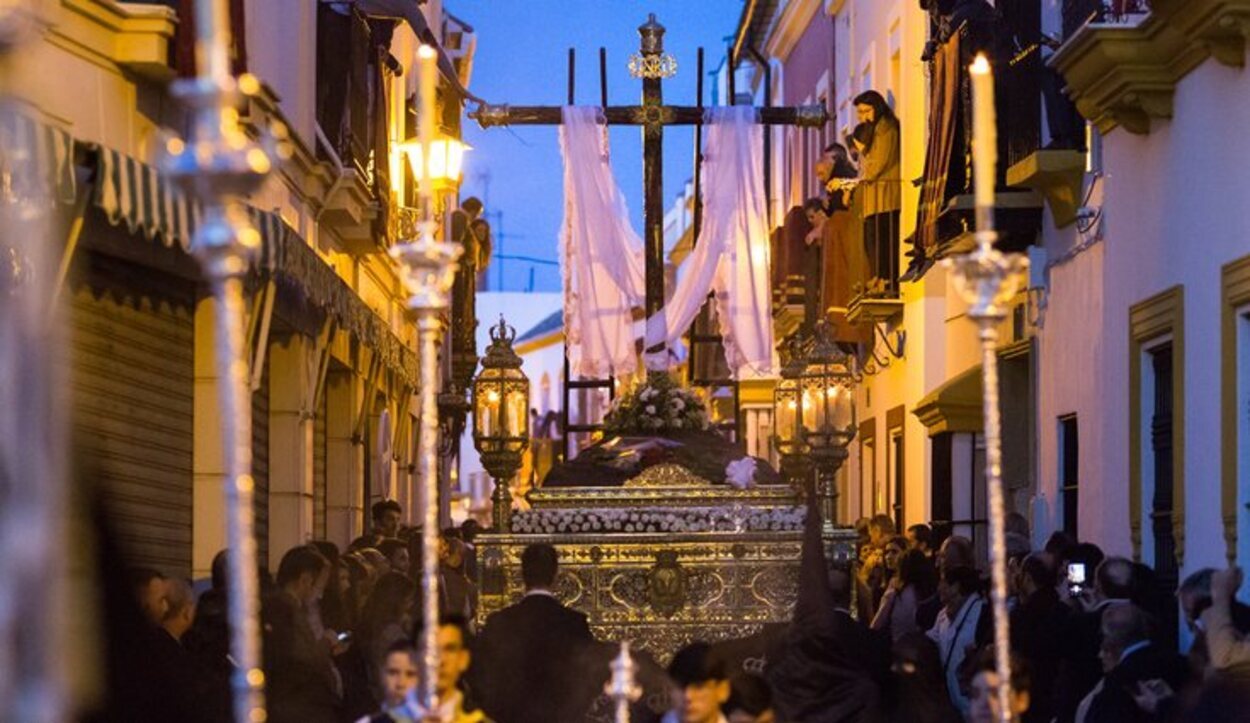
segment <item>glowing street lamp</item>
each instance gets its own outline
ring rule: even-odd
[[[471,148],[458,139],[450,137],[440,136],[430,142],[430,150],[428,168],[431,190],[444,191],[452,189],[460,183],[462,176],[464,153]],[[400,143],[400,149],[410,166],[412,173],[418,184],[422,184],[426,179],[426,169],[424,148],[416,138]]]

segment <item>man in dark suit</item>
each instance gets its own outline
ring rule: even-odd
[[[1023,559],[1016,574],[1016,589],[1019,595],[1019,603],[1010,613],[1011,649],[1025,659],[1030,667],[1032,686],[1028,711],[1021,718],[1026,723],[1047,723],[1053,718],[1055,707],[1055,683],[1058,675],[1064,644],[1064,633],[1069,623],[1070,609],[1059,599],[1055,570],[1043,553],[1033,553]]]
[[[1130,603],[1118,603],[1104,608],[1102,623],[1102,654],[1105,676],[1078,708],[1078,719],[1088,723],[1116,723],[1124,721],[1146,722],[1166,719],[1165,709],[1145,710],[1136,702],[1144,688],[1163,682],[1171,691],[1181,691],[1187,677],[1187,664],[1185,659],[1150,640],[1150,618],[1141,608]]]
[[[536,544],[526,548],[522,555],[522,577],[527,592],[519,602],[489,616],[479,638],[472,671],[473,688],[487,716],[499,723],[546,723],[577,720],[585,712],[565,710],[569,696],[565,695],[575,675],[573,663],[587,646],[594,642],[586,616],[563,606],[552,593],[558,569],[558,554],[550,544]]]
[[[332,723],[339,718],[337,683],[328,645],[315,637],[308,619],[308,606],[316,597],[320,579],[327,571],[329,562],[312,546],[300,546],[287,552],[280,562],[277,577],[279,590],[266,601],[263,612],[264,628],[264,651],[270,723]]]

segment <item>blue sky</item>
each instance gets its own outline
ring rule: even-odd
[[[637,28],[652,11],[666,28],[665,48],[678,62],[678,74],[663,84],[666,103],[694,105],[697,47],[705,47],[705,71],[715,70],[725,55],[726,37],[733,33],[741,12],[742,0],[447,0],[446,9],[474,27],[478,40],[471,89],[490,103],[560,105],[567,99],[567,48],[576,49],[576,103],[599,103],[598,47],[607,49],[609,104],[634,104],[640,100],[640,82],[630,77],[626,66],[629,54],[638,50]],[[562,166],[555,127],[482,128],[466,120],[464,137],[474,150],[467,156],[462,196],[477,195],[485,200],[494,225],[497,253],[558,260],[557,240],[563,211]],[[626,196],[636,230],[642,231],[641,133],[635,126],[611,131],[613,171]],[[494,260],[490,272],[490,290],[519,291],[529,290],[531,279],[536,292],[560,289],[558,266]],[[666,131],[664,143],[665,207],[670,204],[692,173],[693,128],[679,127]],[[705,82],[705,103],[710,97],[710,83]]]

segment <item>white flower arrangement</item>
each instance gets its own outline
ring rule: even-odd
[[[606,430],[611,433],[660,433],[671,430],[705,430],[710,428],[710,418],[704,404],[689,391],[680,387],[667,374],[649,379],[644,386],[619,398],[605,418]]]
[[[625,510],[609,508],[578,510],[559,509],[531,510],[514,513],[512,520],[513,531],[522,534],[672,533],[711,532],[802,531],[807,509],[801,506],[788,507],[750,508],[736,505],[732,507],[694,507],[675,510],[668,508],[646,508],[638,510]]]

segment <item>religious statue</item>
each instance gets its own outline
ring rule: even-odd
[[[469,389],[477,365],[476,330],[477,324],[475,299],[478,273],[484,271],[489,259],[491,243],[489,223],[482,218],[483,204],[477,197],[468,197],[451,215],[451,237],[465,248],[453,283],[452,296],[452,381],[459,390]]]

